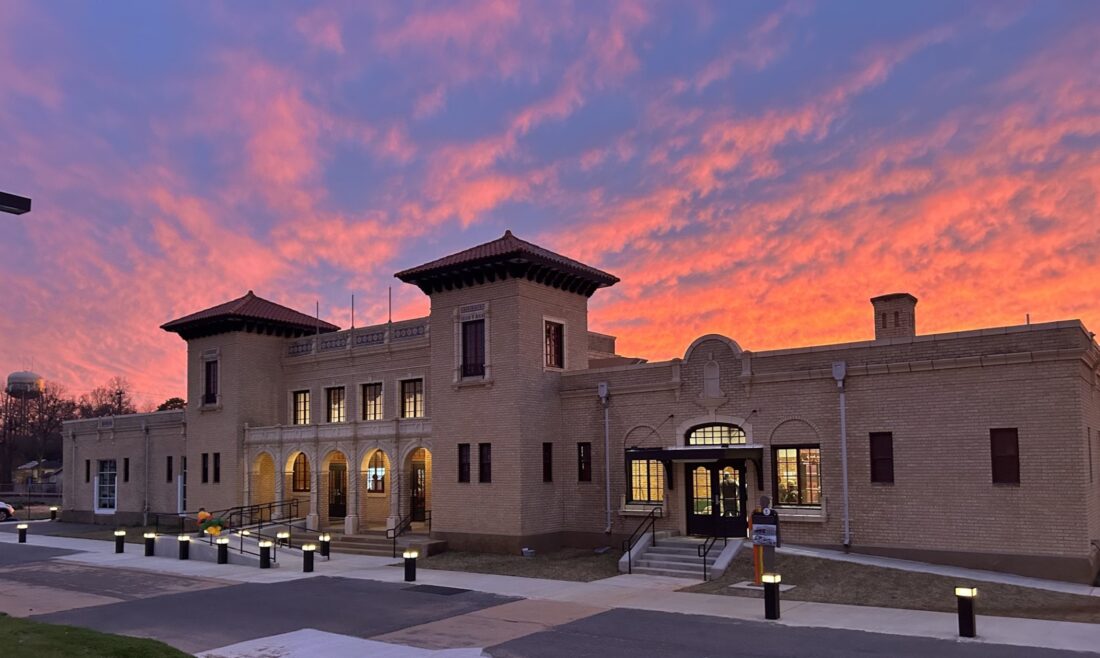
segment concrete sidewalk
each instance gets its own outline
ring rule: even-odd
[[[606,608],[620,608],[710,616],[751,621],[763,621],[763,603],[756,599],[674,591],[686,584],[685,580],[641,575],[624,575],[587,583],[420,569],[417,584],[429,584],[522,598],[575,603]],[[395,583],[403,581],[403,572],[392,559],[336,554],[331,561],[318,560],[314,574],[302,574],[300,559],[290,553],[280,555],[283,563],[279,568],[264,570],[252,567],[177,560],[172,557],[144,558],[139,545],[128,545],[126,554],[114,554],[112,542],[58,537],[33,536],[28,541],[33,544],[82,552],[56,559],[100,566],[111,566],[239,582],[263,583],[321,576],[333,576]],[[957,621],[954,614],[934,612],[790,601],[784,602],[781,625],[839,629],[951,640],[957,638]],[[979,616],[977,642],[1080,651],[1100,652],[1100,625],[1080,623]],[[15,536],[0,532],[0,550],[14,550]]]

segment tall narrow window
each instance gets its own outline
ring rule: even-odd
[[[894,326],[896,327],[900,326],[900,312],[898,311],[894,311]]]
[[[116,485],[117,477],[117,464],[115,460],[99,460],[98,465],[98,470],[95,488],[96,511],[114,511],[117,506]]]
[[[292,490],[295,492],[310,492],[310,481],[309,464],[308,459],[304,453],[298,453],[293,464],[292,477]]]
[[[166,483],[172,483],[174,479],[173,456],[169,455],[166,458]]]
[[[401,404],[401,418],[418,418],[424,416],[423,379],[415,379],[402,381],[401,386],[402,397]]]
[[[479,482],[484,483],[488,483],[492,481],[491,459],[491,443],[479,443]]]
[[[881,324],[882,328],[886,328],[887,326],[887,314],[885,313],[881,313]]]
[[[85,481],[86,483],[90,482],[91,466],[91,460],[85,460]]]
[[[894,467],[892,437],[892,433],[888,432],[870,433],[870,451],[871,483],[894,483]]]
[[[560,323],[549,321],[545,321],[545,366],[555,368],[564,368],[564,325]]]
[[[466,443],[462,443],[458,445],[458,482],[462,483],[466,483],[470,482],[470,475],[471,457],[470,444]]]
[[[382,382],[365,384],[362,387],[362,420],[367,421],[384,419],[383,418]]]
[[[368,463],[367,474],[367,491],[373,493],[384,493],[386,476],[385,458],[381,450],[376,450],[371,456]]]
[[[213,483],[220,483],[220,472],[221,468],[220,459],[220,453],[213,453]]]
[[[204,361],[204,388],[202,404],[207,405],[213,405],[217,403],[218,399],[218,360]]]
[[[543,442],[542,448],[543,482],[553,482],[553,443],[549,442]]]
[[[1017,428],[990,429],[992,473],[992,483],[997,484],[1020,484],[1020,471],[1018,437],[1018,432]]]
[[[654,504],[663,502],[664,488],[664,469],[662,463],[656,460],[633,460],[629,461],[630,483],[628,500],[633,503]]]
[[[129,482],[130,476],[130,460],[127,456],[125,459],[124,457],[123,478],[123,482]]]
[[[588,482],[592,480],[592,444],[589,442],[581,442],[577,444],[578,468],[578,481],[584,482]]]
[[[346,422],[346,396],[344,387],[326,388],[326,422],[331,423],[341,423]]]
[[[201,483],[209,483],[209,453],[201,453]]]
[[[302,390],[293,392],[293,416],[292,420],[294,425],[308,425],[311,421],[310,406],[311,408],[310,394],[310,390]]]
[[[782,505],[796,505],[817,506],[821,504],[820,460],[820,450],[818,446],[806,447],[775,448],[773,454],[773,463],[775,464],[776,502]]]
[[[462,332],[462,352],[461,371],[462,377],[483,377],[485,372],[485,323],[484,318],[463,322],[461,326]]]

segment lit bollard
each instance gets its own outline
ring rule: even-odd
[[[407,550],[403,552],[404,562],[404,580],[407,582],[414,582],[416,579],[416,560],[418,556],[418,552],[414,550]]]
[[[114,531],[115,543],[115,553],[120,554],[124,552],[124,548],[126,531],[121,529]]]
[[[282,546],[291,547],[291,533],[288,531],[280,531],[276,533],[276,537],[278,541],[278,546]]]
[[[262,540],[258,543],[260,554],[260,569],[267,569],[271,567],[271,551],[273,544],[273,542],[269,540]]]
[[[313,544],[305,544],[302,546],[303,564],[303,573],[309,573],[314,571],[314,555],[317,547]]]
[[[229,537],[220,537],[214,540],[217,547],[217,564],[228,564],[228,549]]]
[[[956,587],[954,591],[957,599],[958,616],[959,636],[962,637],[972,638],[976,636],[976,619],[974,601],[977,595],[977,588],[971,587]]]
[[[776,620],[780,619],[780,591],[781,575],[777,573],[764,573],[762,579],[765,596],[765,618],[769,620]]]
[[[26,543],[27,535],[28,525],[24,523],[24,524],[17,524],[18,538],[18,543]]]
[[[190,535],[182,534],[178,536],[179,553],[177,558],[180,560],[189,560],[189,551],[191,539]]]
[[[49,509],[50,513],[50,521],[57,521],[57,515],[59,508],[55,506],[51,506]]]
[[[156,532],[147,532],[143,534],[145,545],[145,557],[151,557],[155,555],[155,548]]]
[[[323,533],[319,535],[320,553],[322,557],[329,558],[330,556],[331,534],[327,533]]]

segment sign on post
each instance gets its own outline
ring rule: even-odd
[[[777,525],[754,524],[752,531],[752,542],[754,545],[775,547],[778,542]]]

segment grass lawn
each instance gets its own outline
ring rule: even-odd
[[[782,575],[783,583],[797,586],[781,596],[786,600],[807,601],[950,612],[956,611],[955,586],[975,586],[980,591],[976,604],[978,614],[1093,623],[1100,623],[1100,597],[1081,596],[1036,589],[871,566],[825,559],[776,554],[776,571]],[[746,546],[720,579],[692,586],[682,591],[762,598],[762,592],[732,588],[731,584],[752,579],[751,546]]]
[[[158,641],[106,634],[69,626],[45,624],[27,620],[8,617],[0,614],[0,652],[4,657],[19,658],[45,658],[79,656],[131,658],[159,658],[184,657],[188,655]]]
[[[514,555],[449,551],[438,555],[418,559],[418,565],[422,568],[561,580],[586,582],[618,575],[618,552],[613,550],[600,555],[589,549],[564,549],[551,552],[539,552],[532,558]]]

